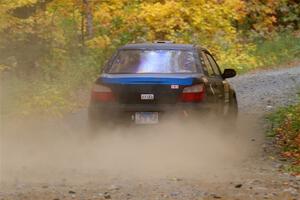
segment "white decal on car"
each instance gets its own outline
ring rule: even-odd
[[[171,89],[179,89],[179,85],[171,85]]]

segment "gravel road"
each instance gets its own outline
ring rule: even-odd
[[[300,90],[300,67],[295,67],[293,68],[286,68],[273,71],[260,71],[253,73],[239,76],[235,78],[230,81],[234,86],[237,91],[239,106],[240,111],[246,113],[259,113],[261,114],[267,111],[273,110],[278,107],[293,104],[298,100],[297,96]]]
[[[84,125],[84,112],[77,112],[67,119],[45,121],[41,119],[16,120],[12,122],[3,123],[1,138],[0,199],[60,200],[71,199],[85,200],[99,199],[134,200],[147,199],[151,200],[170,199],[186,199],[201,200],[216,199],[255,200],[259,199],[300,200],[300,177],[294,177],[282,172],[282,168],[287,164],[284,160],[280,161],[275,158],[274,152],[270,151],[271,142],[264,137],[265,126],[261,117],[266,113],[273,110],[280,106],[292,104],[298,100],[297,92],[300,88],[300,67],[294,67],[275,70],[263,71],[238,76],[230,80],[237,92],[240,112],[238,130],[231,134],[225,134],[222,129],[214,126],[214,122],[192,124],[184,127],[179,126],[180,122],[174,121],[158,127],[106,130],[106,134],[92,138],[87,138]]]

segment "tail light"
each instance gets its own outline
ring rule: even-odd
[[[107,102],[114,101],[115,99],[114,94],[113,96],[112,90],[108,87],[102,85],[96,84],[95,84],[92,89],[91,95],[91,99],[92,101]]]
[[[182,93],[181,96],[181,101],[184,102],[199,102],[203,100],[205,96],[205,88],[203,84],[198,84],[193,86],[184,88]]]

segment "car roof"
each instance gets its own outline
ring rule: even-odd
[[[123,50],[138,49],[154,49],[161,50],[159,49],[165,50],[163,49],[178,50],[193,50],[195,47],[195,45],[189,44],[176,44],[167,42],[163,42],[163,43],[158,42],[156,43],[142,43],[128,44],[119,48],[119,50]]]

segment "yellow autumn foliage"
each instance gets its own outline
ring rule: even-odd
[[[233,21],[242,21],[246,14],[244,1],[238,0],[211,1],[207,0],[197,0],[181,1],[177,0],[155,1],[144,1],[137,3],[139,1],[126,1],[114,0],[110,1],[95,1],[94,14],[95,27],[102,29],[101,35],[96,37],[87,43],[90,48],[105,48],[109,45],[119,45],[131,42],[163,40],[168,40],[180,43],[191,43],[203,45],[213,51],[219,59],[219,62],[227,66],[235,67],[237,69],[242,70],[247,67],[247,62],[251,66],[257,66],[256,58],[249,56],[249,51],[254,49],[253,45],[244,44],[236,45],[239,36],[237,30],[232,24]]]

